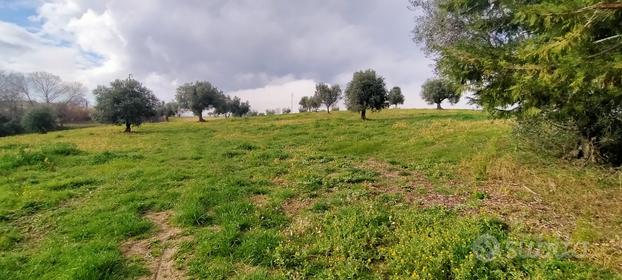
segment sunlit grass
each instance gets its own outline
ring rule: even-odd
[[[191,277],[213,279],[313,279],[460,278],[609,278],[621,270],[620,235],[622,231],[622,173],[597,166],[582,167],[526,151],[512,138],[512,120],[490,120],[481,112],[461,110],[387,110],[370,115],[370,121],[361,121],[356,114],[346,112],[297,114],[237,119],[213,119],[201,124],[191,118],[173,119],[168,123],[148,123],[126,135],[119,126],[104,126],[1,138],[0,146],[0,279],[126,279],[146,274],[144,264],[123,255],[119,246],[127,240],[154,235],[155,226],[144,217],[144,213],[171,210],[175,213],[173,223],[192,237],[181,246],[177,259]],[[515,241],[590,242],[586,254],[580,258],[499,258],[487,263],[476,259],[470,247],[481,234],[494,235],[503,246]]]

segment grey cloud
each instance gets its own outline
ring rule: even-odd
[[[281,100],[274,95],[262,94],[276,89],[301,90],[295,94],[310,94],[307,81],[320,81],[345,85],[354,71],[372,68],[387,78],[388,86],[403,86],[409,106],[424,106],[418,95],[420,84],[432,75],[431,63],[410,39],[414,15],[407,8],[408,0],[361,0],[357,1],[335,0],[195,0],[177,1],[161,0],[139,1],[113,0],[45,0],[36,17],[43,26],[41,33],[47,37],[70,41],[77,53],[94,53],[102,57],[99,65],[73,71],[90,86],[117,77],[124,77],[129,73],[147,82],[161,98],[173,98],[175,86],[184,82],[196,80],[209,80],[227,92],[242,92],[254,103],[271,106],[260,99]],[[273,108],[283,108],[291,102],[288,95]]]
[[[105,8],[110,10],[123,36],[128,40],[127,49],[130,66],[135,73],[145,75],[151,71],[188,80],[199,79],[208,79],[228,90],[265,86],[265,76],[280,77],[291,75],[299,79],[334,80],[338,74],[364,66],[373,67],[369,62],[380,56],[416,50],[409,37],[412,14],[406,9],[406,1],[282,1],[179,1],[172,5],[170,1],[153,1],[145,7],[130,6],[127,1],[112,1]]]

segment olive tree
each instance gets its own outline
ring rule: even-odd
[[[404,104],[404,95],[403,95],[400,87],[393,87],[390,91],[388,95],[388,99],[389,105],[395,105],[396,109],[398,105],[399,104]]]
[[[451,83],[450,81],[441,79],[433,79],[431,80],[427,80],[422,86],[421,97],[429,104],[436,104],[438,110],[442,110],[441,104],[444,100],[448,100],[452,104],[457,103],[460,99],[461,95],[456,86]]]
[[[98,86],[93,92],[96,98],[97,105],[95,107],[95,119],[101,122],[107,123],[124,124],[126,133],[131,132],[131,125],[138,126],[146,119],[156,115],[156,109],[158,105],[158,101],[153,93],[139,82],[131,78],[124,80],[116,80],[111,82],[110,86]]]
[[[329,85],[322,83],[316,84],[316,89],[314,97],[318,101],[322,104],[326,106],[328,114],[330,112],[330,108],[333,106],[341,99],[342,91],[339,85],[327,86]]]
[[[231,112],[231,114],[235,117],[241,117],[246,115],[250,112],[251,108],[251,107],[248,101],[242,102],[240,98],[235,96],[232,100],[230,108]]]
[[[312,112],[310,111],[316,112],[318,111],[322,104],[319,97],[316,95],[312,96],[306,96],[302,97],[299,103],[300,106],[299,111],[302,112]]]
[[[385,82],[383,77],[377,75],[375,71],[370,69],[370,70],[361,71],[354,73],[352,81],[348,83],[345,93],[345,98],[346,104],[349,110],[357,112],[360,112],[361,119],[366,120],[366,110],[377,111],[387,107],[387,91],[385,87]]]
[[[216,87],[209,82],[205,81],[197,81],[192,83],[187,83],[177,88],[176,99],[180,107],[180,108],[190,110],[193,114],[199,118],[199,122],[204,122],[203,113],[206,110],[218,107],[224,99],[223,93]]]
[[[158,118],[162,118],[163,117],[166,122],[168,122],[170,117],[174,116],[178,114],[179,108],[178,104],[175,102],[168,102],[160,101],[157,108],[157,114]]]

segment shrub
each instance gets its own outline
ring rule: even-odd
[[[0,115],[0,137],[12,135],[21,133],[23,130],[18,120],[10,119],[4,116]]]
[[[21,123],[24,128],[28,131],[41,133],[45,133],[55,128],[56,126],[56,118],[54,113],[52,109],[48,107],[36,107],[27,112],[22,119]]]
[[[573,126],[569,125],[564,126],[554,123],[542,118],[521,118],[514,130],[514,135],[521,140],[520,142],[524,147],[534,151],[538,154],[555,157],[570,158],[578,158],[577,144],[580,142],[580,138]]]

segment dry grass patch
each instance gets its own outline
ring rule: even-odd
[[[303,210],[309,208],[310,204],[311,206],[315,200],[316,199],[304,198],[290,198],[283,203],[282,208],[285,214],[291,217],[296,215],[298,214]]]
[[[410,171],[406,172],[400,168],[391,165],[385,162],[374,159],[368,159],[361,167],[377,172],[380,176],[380,180],[377,182],[365,184],[373,195],[382,195],[384,194],[401,196],[407,203],[416,204],[426,208],[435,207],[456,208],[464,204],[466,200],[466,195],[447,195],[439,193],[435,191],[432,183],[424,175],[414,171]],[[456,182],[449,182],[449,184],[458,186]]]
[[[259,194],[251,197],[250,200],[255,206],[259,208],[263,208],[265,206],[269,203],[269,196],[264,194]]]
[[[183,241],[187,241],[189,237],[183,237],[181,229],[171,226],[169,222],[172,215],[171,211],[149,213],[144,216],[156,225],[157,231],[156,235],[148,239],[136,240],[131,240],[122,244],[122,251],[125,256],[138,258],[145,262],[148,269],[151,274],[140,279],[153,279],[157,280],[174,279],[185,279],[187,275],[185,271],[177,267],[175,258],[178,248]]]

